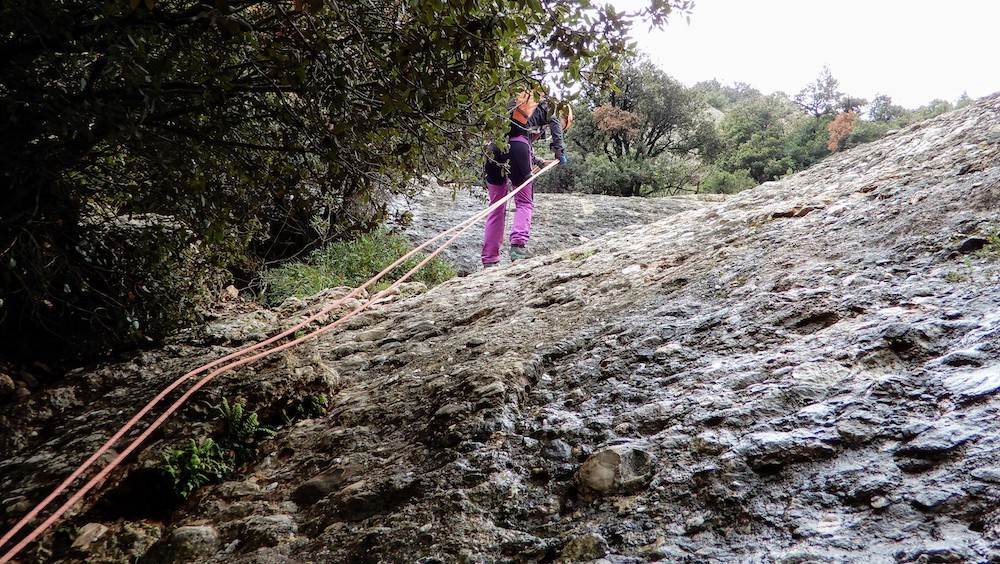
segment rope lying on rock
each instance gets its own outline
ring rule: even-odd
[[[197,375],[208,372],[162,413],[156,420],[131,442],[100,471],[75,492],[53,513],[0,558],[0,564],[5,564],[43,533],[92,489],[98,485],[197,391],[220,374],[289,348],[330,331],[357,315],[393,291],[480,220],[506,203],[531,182],[560,163],[555,161],[536,172],[504,197],[482,211],[431,238],[404,255],[362,285],[283,332],[266,340],[244,348],[188,372],[174,381],[154,397],[44,499],[18,521],[0,540],[0,549],[59,496],[67,491],[73,482],[85,472],[172,391]],[[285,343],[270,348],[266,347],[292,335],[364,291],[406,260],[449,234],[453,235],[396,281],[364,303],[335,321]],[[244,356],[255,351],[260,351],[248,356]]]

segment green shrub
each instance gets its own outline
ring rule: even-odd
[[[880,139],[885,136],[886,132],[893,128],[892,124],[878,121],[858,120],[853,130],[843,145],[843,149],[851,148],[866,143]]]
[[[697,164],[692,161],[687,161],[668,155],[637,160],[622,158],[612,160],[606,154],[594,154],[586,155],[579,167],[579,173],[575,180],[575,189],[585,193],[630,197],[666,196],[690,191],[696,180]]]
[[[570,193],[580,190],[576,185],[578,181],[577,177],[582,173],[582,166],[577,160],[573,160],[566,165],[556,167],[532,182],[533,193]],[[536,155],[545,155],[547,151],[543,149],[536,149]]]
[[[358,287],[411,249],[407,240],[403,235],[390,233],[384,229],[379,229],[371,233],[363,235],[354,240],[336,242],[309,255],[304,262],[293,263],[269,271],[265,276],[266,288],[264,300],[274,306],[292,295],[302,297],[316,294],[326,288],[342,286]],[[434,286],[455,276],[456,272],[453,266],[443,259],[435,258],[427,264],[410,279]],[[418,253],[390,272],[374,289],[383,289],[426,257],[424,253]]]
[[[1000,226],[994,228],[992,232],[986,235],[987,244],[986,246],[987,252],[997,255],[1000,255]]]
[[[757,182],[751,177],[749,171],[745,169],[738,170],[734,172],[713,168],[701,180],[699,184],[699,193],[733,194],[757,186]]]

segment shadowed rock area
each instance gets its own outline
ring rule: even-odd
[[[574,247],[458,278],[418,296],[408,292],[314,341],[220,377],[151,440],[141,455],[77,509],[63,533],[50,532],[41,546],[59,548],[56,560],[140,559],[145,562],[650,562],[1000,562],[1000,94],[955,112],[910,127],[871,144],[834,155],[809,170],[720,201],[683,200],[664,220],[619,229]],[[58,386],[34,392],[3,409],[0,508],[6,525],[25,512],[158,390],[185,371],[292,322],[294,315],[333,300],[333,292],[271,312],[255,312],[182,335],[169,346],[124,363],[70,373]],[[328,411],[279,426],[277,436],[260,442],[261,457],[220,484],[203,487],[180,505],[143,507],[144,494],[158,487],[150,476],[164,449],[213,430],[210,404],[240,396],[265,417],[319,392],[330,395]],[[477,263],[478,237],[467,243]],[[557,198],[539,194],[539,207]]]

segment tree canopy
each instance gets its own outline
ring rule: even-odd
[[[812,83],[807,85],[794,97],[794,101],[805,111],[817,117],[836,112],[844,95],[839,89],[839,81],[833,77],[829,67],[824,65],[819,77]]]
[[[202,291],[238,271],[250,272],[265,262],[293,256],[341,234],[375,225],[382,213],[379,192],[402,190],[415,171],[432,171],[503,127],[505,99],[518,84],[546,81],[551,84],[607,80],[632,48],[627,33],[633,20],[662,25],[669,13],[690,10],[689,0],[652,1],[647,9],[629,14],[589,2],[474,0],[458,3],[435,0],[345,2],[268,0],[108,0],[9,0],[0,7],[0,120],[8,133],[0,141],[0,352],[34,350],[95,353],[156,338],[189,319]]]
[[[700,90],[687,88],[648,61],[632,60],[622,69],[613,92],[589,87],[583,95],[571,139],[571,149],[577,150],[582,163],[577,166],[578,178],[571,181],[575,189],[600,193],[627,196],[675,193],[691,184],[697,163],[711,159],[718,148],[718,139],[708,107]]]

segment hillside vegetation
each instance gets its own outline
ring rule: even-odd
[[[616,82],[618,91],[586,90],[575,105],[576,124],[567,137],[573,159],[570,165],[538,183],[546,191],[595,193],[626,196],[657,196],[690,193],[734,193],[802,170],[839,151],[881,138],[889,132],[970,104],[967,95],[953,103],[937,99],[913,111],[893,104],[890,95],[879,95],[869,101],[840,92],[838,82],[825,66],[815,82],[804,86],[795,96],[780,92],[765,95],[748,84],[724,85],[715,79],[686,87],[647,61],[631,59]]]

